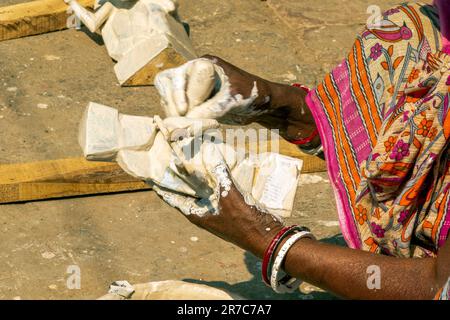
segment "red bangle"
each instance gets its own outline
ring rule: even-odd
[[[267,275],[267,279],[270,279],[272,271],[272,262],[274,262],[274,257],[278,247],[284,239],[288,237],[291,233],[306,231],[309,231],[309,229],[305,227],[300,227],[296,225],[292,225],[289,230],[286,231],[280,238],[277,242],[274,249],[270,255],[267,269],[266,273]]]
[[[272,240],[268,247],[266,248],[263,259],[262,270],[262,276],[263,280],[266,285],[270,286],[270,281],[268,278],[268,274],[267,272],[270,261],[274,251],[276,248],[279,241],[283,236],[286,233],[296,226],[286,226],[276,234],[276,235]]]
[[[289,142],[296,145],[304,145],[309,143],[318,135],[318,131],[316,128],[311,135],[305,138],[304,138],[297,140],[290,140]]]
[[[311,91],[309,87],[308,89],[308,87],[298,83],[295,83],[291,85],[298,88],[299,88],[303,90],[307,93],[309,93]]]
[[[318,131],[316,128],[311,134],[311,135],[305,138],[300,139],[296,140],[290,140],[289,142],[296,145],[304,145],[309,143],[318,135]],[[310,89],[302,84],[294,83],[292,86],[299,88],[303,90],[307,93],[311,92],[310,91]]]

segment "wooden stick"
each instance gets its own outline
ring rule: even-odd
[[[57,198],[110,193],[151,189],[147,184],[128,175],[116,163],[87,161],[83,158],[70,159],[54,160],[29,163],[0,165],[0,204]],[[303,173],[325,171],[325,162],[318,158],[301,153],[297,147],[283,140],[280,140],[279,149],[281,154],[301,159],[303,160]]]
[[[69,16],[67,13],[68,5],[62,0],[39,0],[5,7],[0,7],[0,41],[34,35],[60,30],[67,28],[67,20]],[[80,4],[86,7],[93,8],[96,0],[77,0]]]
[[[16,164],[0,165],[0,203],[8,203],[76,196],[150,189],[147,184],[128,175],[116,163],[100,162],[94,162],[88,161],[83,158],[54,160],[30,163]]]

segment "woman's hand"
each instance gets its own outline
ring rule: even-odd
[[[220,186],[219,212],[216,214],[209,214],[201,216],[191,214],[186,216],[191,222],[221,238],[251,252],[259,258],[263,257],[265,249],[276,234],[284,227],[281,221],[270,214],[262,212],[253,206],[249,206],[245,201],[243,196],[232,182],[228,191],[224,190],[223,186]],[[227,172],[228,176],[229,181],[232,181],[231,176]]]
[[[163,105],[168,116],[186,116],[192,118],[199,118],[210,119],[223,118],[230,122],[241,124],[252,122],[255,118],[254,114],[268,111],[265,107],[270,96],[268,82],[250,74],[216,57],[207,56],[188,62],[180,67],[166,70],[158,74],[155,80],[155,84],[161,96]]]
[[[156,76],[155,84],[160,94],[167,116],[184,116],[192,118],[217,119],[221,122],[226,123],[244,125],[254,122],[260,123],[270,129],[279,129],[282,136],[289,140],[301,139],[310,135],[315,129],[315,124],[310,111],[306,106],[305,99],[306,94],[303,90],[287,85],[277,84],[248,73],[217,57],[211,56],[204,56],[203,58],[191,61],[177,68],[165,70]]]

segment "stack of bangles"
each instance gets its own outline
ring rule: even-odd
[[[297,241],[303,238],[316,239],[309,230],[307,227],[301,227],[294,225],[289,227],[285,227],[274,237],[264,253],[262,268],[262,276],[264,283],[278,293],[289,293],[295,291],[301,285],[301,280],[291,277],[281,270],[284,261],[288,251]],[[288,239],[281,248],[276,256],[275,255],[280,244],[288,237]]]

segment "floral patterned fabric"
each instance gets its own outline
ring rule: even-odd
[[[450,278],[449,278],[446,285],[438,292],[435,298],[435,300],[450,300]]]
[[[403,4],[384,13],[381,22],[375,26],[369,26],[357,39],[348,57],[326,77],[322,83],[308,94],[307,102],[314,115],[322,141],[330,177],[336,196],[341,228],[349,247],[400,257],[414,257],[434,256],[447,239],[450,227],[450,153],[448,143],[450,135],[450,56],[443,52],[439,21],[439,13],[435,6],[420,4]]]

